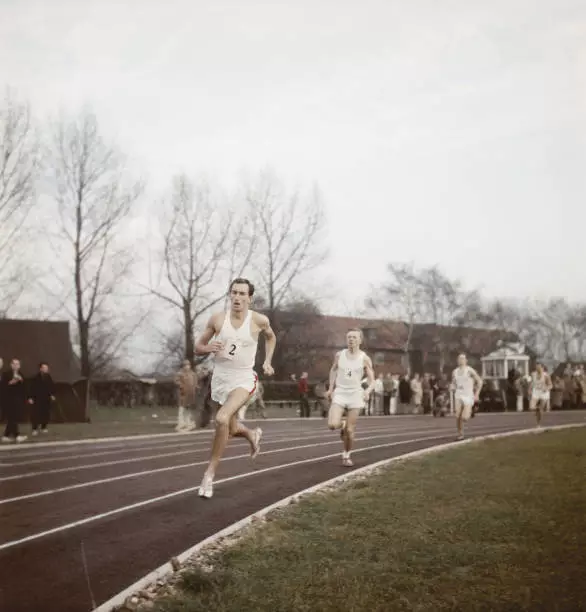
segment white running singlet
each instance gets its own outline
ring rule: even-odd
[[[452,376],[455,387],[455,399],[471,405],[474,404],[474,379],[473,375],[474,371],[470,366],[466,366],[463,368],[459,367],[454,370]]]
[[[345,349],[339,353],[338,360],[338,366],[334,390],[332,398],[332,403],[348,409],[359,409],[363,408],[365,403],[364,396],[364,391],[361,384],[364,374],[365,360],[366,354],[361,350],[354,358],[349,358],[349,352]]]
[[[550,399],[550,394],[547,383],[547,376],[544,371],[540,378],[535,372],[532,376],[532,398],[536,400],[542,400],[546,401]]]
[[[258,344],[258,340],[254,339],[251,331],[252,313],[250,309],[241,326],[237,329],[232,325],[230,311],[225,313],[223,325],[216,339],[224,344],[224,349],[216,354],[213,374],[211,383],[212,399],[222,405],[231,391],[237,388],[244,388],[252,395],[256,388],[257,377],[254,368]]]

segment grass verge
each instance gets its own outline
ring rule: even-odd
[[[166,433],[173,433],[177,417],[177,408],[159,406],[155,408],[140,406],[134,408],[94,406],[89,410],[90,423],[50,423],[48,434],[41,434],[37,437],[30,437],[31,429],[29,423],[20,425],[21,433],[29,436],[27,443],[84,439]],[[296,416],[296,411],[292,409],[278,408],[268,408],[267,413],[268,418],[288,418]],[[251,419],[259,417],[252,411],[247,418]],[[157,418],[152,418],[155,413]]]
[[[174,421],[177,417],[177,409],[158,407],[154,410],[148,407],[141,407],[131,408],[94,406],[89,411],[90,423],[49,423],[49,433],[31,437],[30,424],[20,424],[21,433],[29,436],[27,443],[67,440],[86,439],[147,434],[172,433],[174,429]],[[152,418],[155,413],[157,418]]]
[[[586,610],[586,429],[571,430],[489,441],[402,463],[379,474],[304,500],[270,517],[264,524],[250,528],[234,545],[182,573],[175,594],[155,601],[156,612],[318,612],[467,611],[554,611],[575,612]]]

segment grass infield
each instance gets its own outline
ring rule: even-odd
[[[173,433],[176,423],[178,412],[177,408],[169,407],[155,407],[139,406],[134,408],[93,406],[89,411],[90,423],[49,423],[48,434],[40,434],[36,437],[31,437],[31,428],[30,423],[20,424],[20,433],[29,437],[26,443],[89,439],[111,437]],[[297,412],[293,409],[279,408],[269,408],[266,415],[270,418],[286,418],[295,417]],[[255,418],[255,414],[251,412],[246,418]]]
[[[156,612],[326,612],[463,611],[512,612],[517,610],[578,612],[586,609],[586,428],[488,441],[401,463],[374,476],[348,484],[333,492],[318,494],[269,516],[266,522],[250,528],[234,545],[210,556],[211,571],[196,566],[183,572],[174,595],[155,601]]]

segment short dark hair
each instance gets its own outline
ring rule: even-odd
[[[239,277],[239,278],[234,279],[230,284],[229,289],[230,293],[232,289],[235,284],[246,284],[248,287],[248,293],[251,298],[254,294],[255,287],[254,286],[248,279]]]
[[[48,362],[44,361],[40,361],[42,362],[39,362],[39,368],[43,367],[44,366],[50,367],[49,366]]]
[[[361,329],[359,328],[350,328],[347,333],[355,332],[359,333],[363,338],[363,333]]]

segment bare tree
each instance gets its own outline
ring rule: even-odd
[[[434,336],[440,359],[439,367],[440,371],[444,371],[446,361],[453,352],[460,350],[465,338],[469,333],[469,327],[475,320],[480,309],[480,295],[478,291],[470,291],[465,289],[460,281],[451,279],[442,272],[437,266],[414,271],[414,279],[419,288],[419,292],[422,309],[422,316],[425,322],[435,325]],[[456,328],[460,328],[460,333],[454,333]]]
[[[548,352],[559,359],[565,361],[580,360],[585,357],[586,337],[586,306],[579,304],[573,304],[562,298],[552,299],[544,304],[540,304],[539,310],[534,318],[536,326],[540,328],[541,336],[547,343]]]
[[[407,329],[403,350],[404,352],[403,365],[408,372],[410,371],[410,361],[409,357],[415,325],[424,321],[424,310],[425,296],[423,292],[417,275],[417,271],[413,264],[391,264],[387,266],[389,277],[367,300],[367,304],[386,320],[397,320],[404,321]]]
[[[35,201],[35,188],[39,167],[39,146],[28,105],[14,99],[10,91],[7,91],[3,103],[0,107],[0,287],[0,309],[6,314],[23,293],[29,269],[25,269],[25,262],[21,256],[26,242],[23,233],[24,225]]]
[[[197,318],[226,299],[229,279],[241,275],[250,261],[254,248],[254,233],[249,218],[238,214],[228,206],[214,198],[209,187],[204,184],[194,185],[185,175],[174,178],[170,201],[163,220],[164,234],[162,238],[161,267],[158,282],[150,287],[152,294],[177,310],[180,315],[183,331],[184,357],[194,363],[194,328]]]
[[[125,161],[115,148],[106,143],[100,134],[96,117],[88,112],[84,112],[74,119],[61,121],[55,127],[47,152],[46,161],[47,169],[57,205],[59,220],[59,246],[64,240],[66,249],[56,249],[67,263],[67,273],[71,281],[64,281],[66,305],[72,292],[82,375],[89,378],[96,367],[103,367],[106,354],[111,358],[115,349],[120,347],[120,329],[114,329],[112,312],[117,292],[124,289],[134,261],[133,252],[123,235],[135,203],[143,191],[143,183],[130,178],[125,169]],[[93,344],[92,333],[100,328],[99,337]]]
[[[322,263],[326,257],[328,250],[324,247],[322,234],[325,227],[325,212],[318,189],[315,187],[310,197],[304,197],[296,192],[288,194],[278,179],[270,172],[264,172],[248,191],[248,199],[251,213],[255,223],[258,251],[255,255],[256,259],[256,268],[261,287],[261,291],[266,300],[269,313],[283,307],[290,300],[296,283],[307,273]]]

